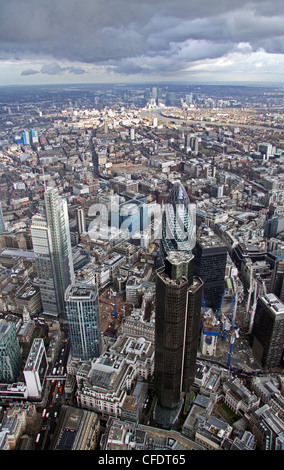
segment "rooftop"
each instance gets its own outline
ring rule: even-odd
[[[266,305],[270,307],[270,309],[275,315],[280,314],[284,314],[284,305],[275,294],[271,293],[269,293],[262,297],[262,299]]]

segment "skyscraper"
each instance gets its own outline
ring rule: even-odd
[[[284,299],[284,266],[283,253],[280,249],[279,252],[277,251],[269,253],[270,263],[272,259],[273,270],[272,270],[269,288],[269,292],[274,293],[283,303]]]
[[[193,250],[194,257],[195,273],[196,276],[201,278],[204,283],[204,298],[206,307],[216,311],[220,308],[225,286],[225,277],[227,257],[228,248],[226,244],[216,235],[207,228],[196,236],[196,244]]]
[[[14,324],[7,322],[4,320],[0,320],[0,383],[10,383],[17,382],[19,375],[22,370],[22,358],[19,344]]]
[[[23,144],[26,145],[30,145],[30,136],[29,131],[23,131],[22,136]]]
[[[188,392],[195,376],[196,358],[199,338],[202,298],[202,288],[203,284],[200,279],[193,277],[193,255],[182,252],[174,251],[169,253],[165,261],[165,268],[157,272],[156,291],[155,338],[155,389],[158,397],[157,416],[162,409],[161,415],[168,412],[172,416],[171,412],[177,412],[181,403],[182,392]]]
[[[77,228],[79,235],[86,231],[86,227],[85,212],[83,207],[79,207],[76,212],[77,226]]]
[[[162,214],[162,228],[161,251],[162,258],[165,259],[168,252],[175,250],[181,251],[187,253],[191,253],[195,240],[195,220],[194,218],[195,214],[184,187],[181,183],[177,182],[173,186],[167,199],[167,201]]]
[[[275,294],[271,293],[258,298],[257,303],[252,330],[252,351],[255,358],[259,365],[265,369],[269,369],[283,367],[284,339],[284,305]]]
[[[37,272],[43,309],[43,312],[48,315],[57,316],[59,312],[57,299],[55,279],[53,274],[51,241],[47,221],[44,215],[38,214],[32,217],[31,236],[32,234],[33,249],[35,257]]]
[[[6,228],[5,225],[5,221],[3,215],[2,205],[0,201],[0,233],[1,233],[5,232]]]
[[[133,198],[122,202],[118,205],[114,205],[111,210],[111,222],[112,226],[123,229],[128,230],[133,237],[139,233],[147,229],[148,225],[148,205],[142,200]]]
[[[99,309],[98,290],[96,285],[70,285],[65,292],[66,315],[69,327],[69,335],[70,339],[72,356],[84,360],[89,360],[90,358],[99,357],[101,350],[101,333]]]
[[[24,374],[26,385],[27,383],[29,397],[35,399],[39,399],[43,390],[44,386],[45,379],[48,368],[48,362],[44,342],[42,338],[35,338],[29,353],[24,369]]]
[[[67,202],[59,196],[57,190],[52,188],[47,188],[45,195],[45,210],[43,214],[33,216],[32,221],[31,232],[35,257],[44,313],[51,316],[65,315],[64,300],[64,293],[68,286],[75,281],[74,273],[67,207]]]

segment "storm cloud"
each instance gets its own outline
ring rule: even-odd
[[[233,0],[204,0],[200,1],[184,0],[102,0],[11,0],[1,3],[0,30],[0,58],[41,60],[45,61],[41,68],[36,69],[32,66],[22,72],[26,75],[34,73],[53,74],[60,74],[64,72],[80,75],[86,73],[84,65],[95,66],[102,66],[107,70],[124,75],[131,74],[176,74],[192,69],[202,61],[217,60],[236,53],[243,56],[261,51],[265,54],[284,55],[284,2],[277,0]]]

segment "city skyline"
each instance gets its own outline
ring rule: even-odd
[[[230,0],[225,2],[209,1],[197,2],[180,0],[176,2],[143,0],[143,2],[122,0],[103,3],[87,0],[82,3],[78,0],[43,1],[39,3],[34,0],[13,0],[2,5],[0,25],[0,85],[64,84],[95,83],[131,83],[176,82],[221,84],[226,83],[272,84],[283,86],[284,54],[282,25],[284,13],[283,3],[278,0],[242,1],[236,3]]]

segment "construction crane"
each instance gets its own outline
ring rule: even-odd
[[[121,294],[126,292],[126,290],[125,290],[118,292],[115,291],[111,289],[111,293],[114,297],[114,310],[112,314],[112,318],[115,319],[116,319],[118,315],[117,308],[117,295]]]
[[[249,313],[250,307],[251,297],[253,292],[255,288],[255,282],[253,276],[253,269],[252,265],[253,264],[249,265],[249,269],[250,273],[249,280],[248,295],[246,308],[248,314]]]
[[[233,352],[234,342],[235,344],[235,339],[239,337],[239,329],[237,329],[232,332],[230,340],[230,345],[228,359],[227,366],[230,367],[231,365],[232,356]]]
[[[227,314],[228,315],[223,315],[222,321],[223,325],[223,331],[222,340],[225,341],[227,332],[230,328],[231,327],[230,318],[232,315],[232,325],[234,321],[234,315],[233,313],[235,309],[234,308],[236,304],[236,293],[232,298],[232,300],[231,305]]]
[[[202,304],[203,316],[205,319],[206,312],[206,308],[205,299],[204,290],[202,293]]]
[[[217,320],[219,321],[222,309],[222,308],[224,301],[225,296],[227,291],[227,288],[225,288],[225,289],[222,296],[220,306],[218,311]]]
[[[253,304],[251,308],[250,315],[249,327],[248,331],[249,335],[251,333],[254,319],[255,312],[257,304],[257,283],[258,282],[254,281],[255,284],[254,289],[254,300]]]

